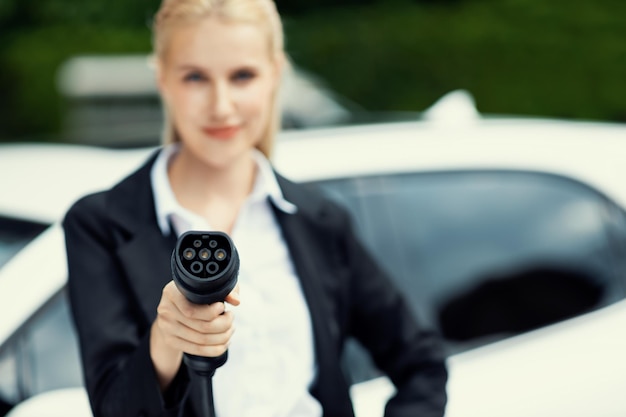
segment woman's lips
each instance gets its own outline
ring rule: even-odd
[[[203,128],[203,132],[208,135],[214,138],[221,139],[230,139],[236,135],[239,132],[240,128],[239,126],[222,126],[218,127],[209,127]]]

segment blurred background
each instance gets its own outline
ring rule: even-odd
[[[413,118],[449,91],[461,88],[470,91],[481,114],[532,116],[601,121],[626,122],[626,1],[617,0],[287,0],[276,2],[284,20],[288,51],[295,66],[322,88],[344,114],[313,121],[284,118],[284,128],[298,128],[312,125]],[[61,0],[0,0],[0,141],[77,142],[131,146],[152,140],[156,144],[160,127],[159,104],[144,59],[151,51],[150,21],[158,6],[159,0],[91,0],[84,2]],[[118,141],[107,142],[114,135]]]

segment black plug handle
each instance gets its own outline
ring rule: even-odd
[[[237,251],[231,239],[227,234],[220,232],[211,232],[189,231],[179,237],[171,259],[171,266],[173,278],[178,288],[189,301],[199,304],[211,304],[219,301],[223,301],[236,285],[239,271],[239,259]]]
[[[191,302],[198,304],[210,304],[224,300],[236,285],[239,271],[239,259],[237,251],[231,239],[227,234],[220,232],[190,231],[180,236],[171,257],[171,267],[173,279],[181,293]],[[200,404],[200,410],[195,410],[202,416],[211,417],[215,415],[212,390],[212,378],[216,369],[224,364],[229,356],[227,351],[216,357],[209,357],[187,354],[183,354],[183,361],[191,371],[192,385],[192,397],[198,397],[194,404]]]

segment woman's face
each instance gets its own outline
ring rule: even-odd
[[[248,155],[248,151],[258,143],[266,130],[272,110],[274,92],[279,81],[279,64],[270,51],[267,35],[259,28],[250,24],[224,22],[214,18],[208,18],[174,29],[171,33],[164,56],[159,59],[159,87],[173,125],[176,129],[185,148],[204,163],[213,167],[226,167]]]

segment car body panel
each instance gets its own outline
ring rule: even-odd
[[[110,149],[66,144],[0,144],[0,174],[4,177],[0,183],[0,213],[6,215],[50,224],[60,219],[75,200],[90,192],[110,187],[131,171],[150,152],[152,148],[126,150],[122,151]]]
[[[21,325],[36,313],[50,298],[64,287],[67,281],[67,269],[63,231],[58,223],[48,229],[30,243],[26,249],[21,251],[10,260],[0,271],[0,304],[3,308],[6,319],[0,320],[0,346],[19,329]],[[18,289],[19,302],[16,302],[16,289]]]
[[[525,170],[563,175],[587,184],[612,197],[623,207],[626,203],[626,191],[623,185],[626,168],[626,157],[623,153],[626,140],[626,125],[619,125],[581,122],[557,122],[545,120],[525,120],[503,119],[499,120],[485,120],[460,125],[444,126],[434,123],[399,123],[391,125],[329,129],[322,132],[290,132],[284,135],[283,140],[275,155],[276,165],[279,171],[296,180],[308,180],[380,173],[477,169]],[[296,142],[307,139],[319,142],[307,152],[299,152],[298,147],[309,148]]]
[[[490,345],[452,356],[448,360],[450,376],[447,388],[449,399],[445,417],[498,417],[557,416],[580,417],[616,417],[626,415],[626,402],[621,400],[626,382],[626,360],[615,361],[615,358],[623,358],[626,347],[626,335],[616,330],[626,327],[626,302],[623,301],[583,316],[500,341]],[[378,378],[352,387],[359,417],[381,416],[383,402],[393,394],[393,385],[385,378]]]

